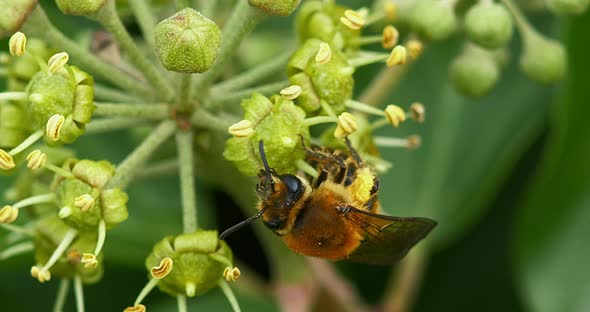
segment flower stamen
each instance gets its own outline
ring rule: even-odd
[[[166,257],[160,261],[159,265],[151,268],[150,272],[153,278],[157,279],[161,279],[165,277],[170,273],[173,268],[173,261],[170,257]]]

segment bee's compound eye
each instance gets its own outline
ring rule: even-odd
[[[295,194],[299,193],[300,190],[302,185],[300,179],[293,175],[289,174],[285,174],[280,176],[281,181],[285,183],[290,193]]]

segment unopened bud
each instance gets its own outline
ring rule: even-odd
[[[250,137],[255,132],[254,127],[254,126],[251,121],[247,120],[243,120],[239,122],[232,125],[228,128],[228,133],[235,137],[244,138]]]
[[[429,0],[417,0],[410,17],[410,21],[414,29],[422,36],[430,40],[443,40],[450,36],[457,29],[457,19],[451,1]]]
[[[27,167],[32,170],[36,170],[37,169],[42,168],[45,166],[47,158],[46,154],[42,152],[39,150],[33,150],[26,158],[27,162],[28,160]]]
[[[7,205],[0,209],[0,224],[5,224],[14,222],[17,218],[19,213],[19,210],[9,205]]]
[[[338,125],[334,132],[334,136],[339,139],[346,137],[351,134],[358,130],[358,126],[355,116],[347,112],[345,112],[338,116],[338,122],[337,120]]]
[[[397,65],[401,65],[406,64],[407,60],[407,49],[403,46],[401,45],[397,45],[392,51],[389,56],[386,62],[386,66],[391,67]]]
[[[506,8],[501,4],[489,3],[484,1],[474,5],[470,8],[465,16],[465,29],[470,40],[483,47],[490,49],[496,49],[505,46],[511,38],[513,30],[512,17]]]
[[[12,35],[9,40],[9,51],[11,55],[16,56],[21,56],[25,53],[26,47],[26,43],[27,39],[24,33],[23,33],[19,31]]]
[[[69,57],[68,53],[64,52],[60,52],[53,55],[48,61],[48,70],[50,73],[54,73],[60,69],[68,62],[69,58]]]
[[[385,110],[385,114],[387,121],[393,125],[394,127],[398,127],[400,123],[405,121],[406,117],[405,112],[399,106],[395,105],[388,105]]]
[[[394,48],[397,44],[399,39],[399,32],[394,26],[390,25],[388,25],[383,29],[382,36],[382,47],[385,49],[390,49]]]
[[[61,129],[62,127],[65,122],[65,117],[62,115],[58,114],[54,114],[54,115],[50,117],[46,125],[46,135],[49,139],[51,141],[57,141],[60,139],[60,135]]]
[[[100,10],[105,4],[108,0],[56,0],[56,3],[59,9],[65,14],[79,16],[88,16],[94,14]]]
[[[525,38],[525,43],[524,52],[521,56],[520,61],[520,67],[527,77],[538,82],[547,84],[555,82],[562,79],[565,74],[566,68],[566,53],[564,48],[560,42],[544,38],[539,33],[528,33]]]
[[[296,85],[292,85],[290,86],[285,88],[280,91],[280,94],[285,98],[289,100],[293,100],[297,98],[301,93],[302,92],[302,88],[300,86]]]
[[[354,30],[358,30],[364,26],[366,22],[365,21],[363,17],[357,12],[352,10],[347,10],[344,12],[344,16],[340,18],[340,21],[349,28]]]
[[[454,85],[459,91],[465,95],[473,97],[478,97],[486,95],[494,86],[499,78],[500,73],[498,64],[495,61],[492,53],[484,49],[471,44],[451,63],[449,72],[451,80]]]
[[[249,0],[249,4],[258,8],[264,12],[269,15],[280,16],[286,16],[291,14],[298,6],[301,0]]]
[[[315,61],[319,64],[322,65],[327,63],[331,60],[332,54],[329,44],[323,42],[321,43],[320,44],[319,49],[315,57]]]

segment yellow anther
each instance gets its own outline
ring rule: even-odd
[[[329,44],[322,42],[320,45],[319,49],[315,57],[315,61],[319,64],[322,65],[327,63],[331,60],[332,54],[331,48],[330,48]]]
[[[26,158],[27,162],[28,160],[27,167],[32,170],[36,170],[37,169],[42,168],[45,166],[47,158],[46,154],[42,152],[39,150],[35,150],[28,154]]]
[[[146,311],[146,307],[144,305],[140,304],[137,305],[132,307],[126,307],[128,308],[124,309],[124,312],[144,312]]]
[[[290,86],[285,88],[280,91],[280,94],[285,98],[288,100],[293,100],[297,98],[301,93],[302,92],[302,88],[300,86],[296,85],[292,85]]]
[[[387,49],[391,49],[395,47],[397,45],[399,38],[399,32],[394,26],[390,25],[388,25],[383,29],[382,38],[382,44],[383,48]]]
[[[254,127],[254,126],[251,121],[247,120],[241,120],[241,121],[232,125],[228,128],[228,133],[235,137],[242,138],[246,138],[251,136],[255,132]]]
[[[358,30],[364,26],[366,22],[362,15],[357,12],[353,10],[347,10],[344,12],[344,16],[340,18],[340,21],[349,28],[354,30]]]
[[[83,252],[80,263],[81,261],[82,265],[83,263],[85,268],[95,268],[98,264],[98,262],[95,255],[91,253],[84,253]]]
[[[38,279],[39,282],[43,283],[50,280],[51,279],[51,275],[49,271],[45,269],[41,268],[37,266],[33,266],[31,269],[31,274],[34,278]]]
[[[7,170],[9,170],[15,167],[14,159],[13,158],[9,153],[2,149],[0,149],[0,169]]]
[[[48,61],[48,70],[50,73],[54,73],[60,69],[68,62],[69,58],[69,57],[68,53],[64,52],[60,52],[53,55]]]
[[[351,113],[345,112],[338,116],[338,122],[337,120],[338,125],[334,132],[335,137],[340,139],[345,137],[353,133],[358,129],[358,125],[356,122],[356,118]]]
[[[9,40],[9,51],[11,55],[16,56],[21,56],[25,53],[26,47],[26,43],[27,39],[24,33],[20,32],[17,32],[11,36]]]
[[[240,277],[241,273],[241,271],[236,267],[226,267],[223,273],[223,275],[226,280],[226,281],[231,282],[235,281]]]
[[[398,127],[401,122],[405,121],[406,117],[405,112],[399,106],[395,105],[388,105],[384,111],[387,119],[389,123],[391,123],[394,127]]]
[[[173,260],[169,257],[165,257],[167,258],[162,259],[159,265],[155,267],[152,267],[151,272],[150,270],[152,277],[153,277],[157,279],[161,279],[167,276],[171,271],[173,267]]]
[[[421,137],[418,135],[412,135],[408,137],[407,138],[407,148],[411,150],[414,150],[420,147],[421,143]]]
[[[415,102],[410,105],[410,114],[413,119],[417,122],[419,123],[423,123],[425,119],[425,108],[423,104],[419,102]]]
[[[397,8],[395,4],[390,1],[387,1],[384,5],[384,10],[386,19],[390,21],[395,19]]]
[[[422,53],[424,48],[423,44],[420,40],[412,39],[407,41],[405,45],[411,58],[413,59],[417,59]]]
[[[387,60],[386,63],[388,67],[392,67],[392,66],[405,64],[407,61],[407,51],[405,47],[401,45],[397,45],[392,51]]]
[[[0,224],[5,224],[14,222],[17,218],[19,213],[19,209],[9,205],[7,205],[0,209]]]
[[[84,212],[89,210],[93,208],[95,203],[95,199],[90,195],[88,194],[84,194],[74,199],[74,206]]]
[[[60,138],[60,132],[62,127],[65,122],[65,117],[62,115],[58,114],[54,114],[54,115],[50,117],[46,125],[46,134],[48,138],[52,141],[58,141]]]

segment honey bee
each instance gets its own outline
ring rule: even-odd
[[[236,230],[261,217],[265,225],[283,240],[290,249],[303,255],[334,260],[345,260],[373,264],[390,264],[403,258],[411,248],[427,235],[437,225],[435,221],[426,218],[410,217],[396,217],[379,214],[380,203],[377,197],[379,190],[379,180],[372,168],[363,162],[346,138],[348,153],[334,151],[316,146],[306,147],[302,139],[302,144],[307,156],[307,160],[319,173],[317,178],[296,176],[291,174],[278,174],[274,169],[269,167],[264,150],[263,140],[259,142],[259,150],[263,166],[258,175],[259,180],[256,190],[259,201],[257,214],[226,230],[219,237],[223,239]]]

